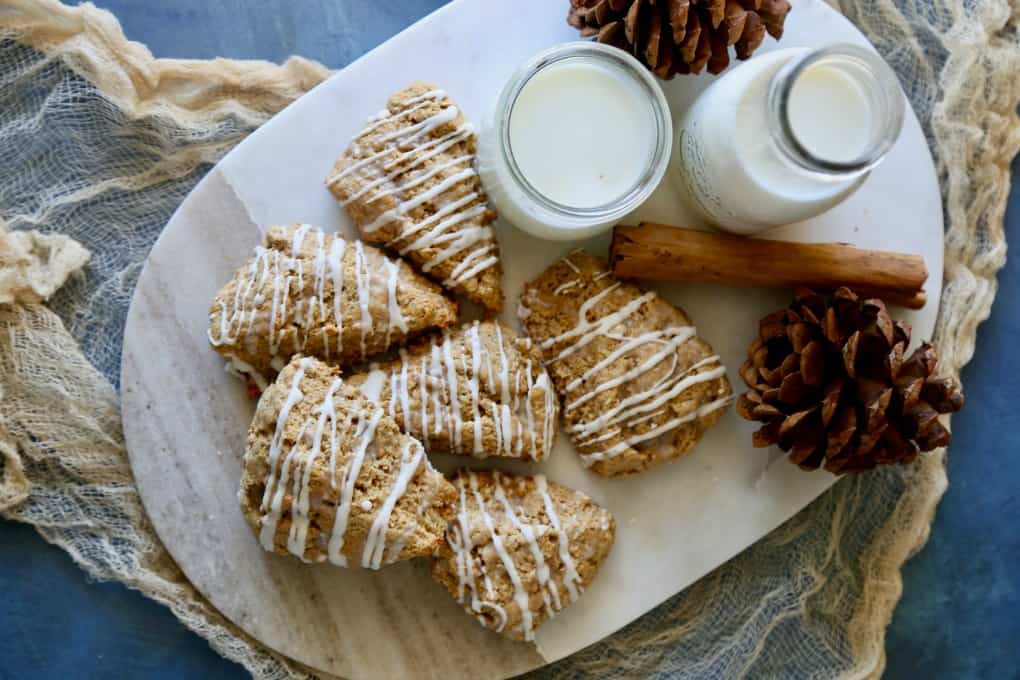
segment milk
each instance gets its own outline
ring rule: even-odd
[[[505,220],[537,237],[558,240],[578,240],[608,229],[646,200],[665,174],[672,145],[672,120],[664,95],[651,73],[630,54],[609,46],[586,41],[563,44],[534,56],[509,79],[485,120],[479,139],[479,172],[490,199]]]
[[[818,64],[809,67],[797,78],[792,87],[788,101],[788,116],[793,134],[810,153],[826,161],[848,163],[861,156],[865,151],[872,136],[872,119],[869,100],[864,90],[854,79],[832,65]]]
[[[648,166],[653,150],[655,129],[652,111],[638,83],[616,70],[599,63],[569,60],[554,64],[534,75],[523,88],[515,101],[510,115],[509,136],[511,151],[525,179],[539,192],[554,202],[575,208],[590,208],[611,203],[634,187]]]
[[[789,142],[784,146],[778,115],[770,97],[774,78],[789,61],[808,54],[804,48],[789,48],[756,56],[719,78],[695,101],[678,126],[671,168],[673,178],[693,208],[701,212],[708,222],[737,233],[755,233],[774,226],[801,221],[822,213],[842,201],[866,179],[868,170],[878,161],[898,134],[902,118],[902,95],[894,81],[895,93],[880,99],[874,90],[866,90],[873,66],[869,63],[862,67],[865,77],[832,61],[809,62],[794,78],[785,100]],[[876,82],[886,87],[881,93],[892,92],[887,80],[895,78],[874,66]],[[842,164],[842,168],[824,169],[828,164]]]

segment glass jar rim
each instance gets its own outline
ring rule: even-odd
[[[588,41],[575,41],[561,44],[538,53],[518,68],[505,85],[497,101],[496,133],[499,150],[511,177],[530,200],[557,218],[585,225],[608,221],[622,217],[642,204],[660,183],[668,165],[672,138],[672,119],[664,94],[650,72],[631,55],[617,48]],[[590,207],[577,207],[555,201],[538,190],[526,177],[515,159],[510,138],[510,121],[517,98],[531,79],[546,68],[565,60],[580,57],[610,63],[632,77],[647,93],[656,128],[653,152],[637,181],[627,192],[602,205]]]
[[[792,59],[778,71],[772,81],[768,96],[773,137],[784,152],[801,168],[824,175],[850,176],[862,174],[880,163],[896,141],[902,128],[905,108],[905,97],[894,72],[878,53],[850,43],[841,43],[808,52],[801,57]],[[863,66],[874,77],[876,89],[884,99],[883,104],[890,108],[888,118],[884,123],[885,130],[876,143],[872,143],[860,157],[843,162],[821,158],[806,147],[792,129],[789,113],[789,101],[793,88],[799,78],[810,66],[835,58],[843,58]]]

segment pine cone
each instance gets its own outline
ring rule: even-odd
[[[743,418],[765,423],[752,437],[755,447],[777,446],[790,453],[790,461],[808,470],[822,466],[834,474],[867,471],[879,465],[914,461],[919,451],[929,451],[950,444],[950,432],[938,421],[938,414],[959,411],[964,401],[956,381],[932,377],[937,359],[935,347],[926,342],[905,358],[910,339],[910,325],[891,319],[881,299],[861,299],[847,288],[840,288],[829,301],[807,289],[798,290],[791,308],[773,313],[760,320],[759,335],[750,347],[740,374],[750,389],[737,400],[737,411]]]
[[[595,36],[597,41],[624,49],[646,64],[660,78],[669,79],[677,74],[700,73],[707,63],[709,73],[722,72],[730,63],[729,47],[733,45],[738,59],[747,60],[762,42],[766,31],[777,40],[782,36],[784,21],[791,7],[787,0],[572,0],[567,22],[586,37]]]

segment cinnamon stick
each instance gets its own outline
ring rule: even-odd
[[[610,253],[611,270],[617,277],[708,282],[738,285],[794,288],[800,285],[826,291],[845,285],[864,295],[882,298],[887,302],[915,309],[923,307],[927,299],[922,289],[928,275],[923,258],[915,255],[860,249],[841,243],[812,244],[767,240],[646,223],[635,227],[620,225],[615,228]]]

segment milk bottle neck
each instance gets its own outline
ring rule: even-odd
[[[850,44],[839,44],[796,55],[776,71],[771,80],[766,101],[768,130],[777,151],[784,161],[801,171],[834,181],[849,180],[864,174],[881,162],[900,133],[904,111],[904,96],[895,75],[887,64],[874,52]]]

